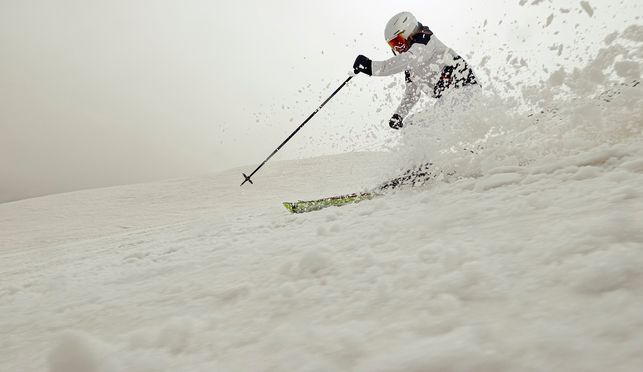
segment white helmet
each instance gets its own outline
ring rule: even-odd
[[[409,12],[401,12],[390,19],[385,28],[385,39],[393,49],[399,52],[404,52],[403,42],[408,48],[408,39],[413,33],[417,31],[418,26],[418,22],[415,16]]]

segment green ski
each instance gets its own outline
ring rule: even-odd
[[[283,204],[286,209],[293,213],[303,213],[320,210],[332,206],[341,206],[362,201],[371,199],[381,194],[370,192],[366,192],[362,193],[357,193],[346,195],[330,197],[316,200],[291,202],[284,202]]]

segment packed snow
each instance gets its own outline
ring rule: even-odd
[[[244,371],[643,371],[643,92],[639,83],[643,28],[634,25],[612,39],[585,68],[553,71],[550,80],[522,88],[522,100],[488,93],[471,99],[470,110],[454,112],[446,105],[415,113],[392,151],[356,153],[271,163],[255,176],[255,184],[239,188],[243,168],[203,177],[67,193],[0,205],[0,334],[0,370],[65,372]],[[300,215],[290,215],[279,203],[367,190],[408,166],[432,161],[436,177],[423,185],[403,189],[372,200]]]

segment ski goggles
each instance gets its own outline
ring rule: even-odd
[[[408,43],[406,39],[400,34],[399,33],[396,37],[388,41],[387,41],[390,47],[395,51],[399,53],[404,52],[406,51],[408,47]]]

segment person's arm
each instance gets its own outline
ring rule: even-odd
[[[394,112],[399,115],[403,118],[407,116],[413,107],[419,100],[421,96],[421,91],[419,85],[413,82],[407,77],[406,79],[405,90],[404,95],[399,106]]]
[[[403,120],[409,113],[413,107],[419,100],[421,95],[421,91],[419,86],[411,81],[407,75],[406,79],[406,83],[404,95],[400,104],[391,118],[389,122],[389,126],[393,129],[399,129],[403,127]]]
[[[423,51],[419,48],[425,48],[425,45],[416,45],[414,44],[408,51],[395,56],[387,60],[381,61],[373,61],[369,58],[363,55],[359,55],[356,59],[353,65],[354,71],[355,74],[364,73],[370,76],[388,76],[411,69],[422,60],[418,57]]]
[[[387,76],[402,72],[410,69],[420,62],[419,55],[419,48],[427,46],[414,44],[408,51],[395,56],[383,61],[372,61],[371,67],[373,76]]]
[[[395,56],[387,60],[381,61],[372,61],[372,76],[388,76],[402,72],[410,69],[410,68],[415,61],[417,61],[416,57],[410,49],[409,51]]]

